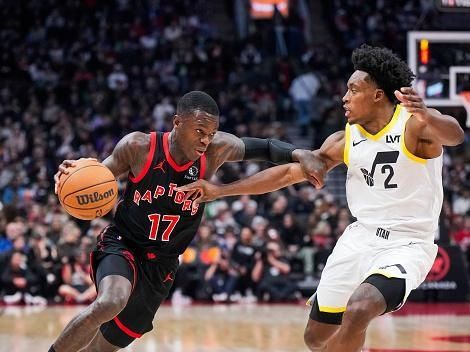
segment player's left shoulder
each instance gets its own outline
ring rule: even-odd
[[[243,141],[239,138],[232,134],[225,132],[218,131],[206,151],[207,170],[206,175],[210,175],[216,172],[219,167],[226,161],[238,161],[242,160],[245,152],[245,147]]]
[[[430,143],[437,138],[434,136],[426,126],[426,122],[411,113],[405,122],[405,133],[408,139],[419,140],[424,141]],[[428,108],[429,114],[433,114],[442,115],[437,109]]]
[[[215,135],[213,139],[206,152],[206,156],[215,156],[220,157],[227,153],[227,151],[232,151],[234,148],[243,149],[244,152],[244,145],[241,139],[234,135],[226,132],[218,131]]]
[[[229,144],[234,140],[239,138],[234,135],[233,134],[221,131],[217,131],[209,147],[210,148],[216,149]]]
[[[406,123],[404,134],[404,139],[403,143],[405,148],[412,154],[423,159],[432,159],[438,157],[442,152],[442,145],[430,131],[423,127],[423,122],[411,114]],[[431,109],[433,110],[440,114],[436,109]]]

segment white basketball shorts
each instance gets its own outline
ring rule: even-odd
[[[321,312],[340,313],[345,311],[348,300],[357,287],[368,277],[373,274],[380,274],[390,278],[402,278],[406,280],[406,290],[404,299],[401,305],[405,302],[410,292],[422,283],[432,266],[437,253],[437,246],[433,243],[419,238],[429,238],[429,236],[414,236],[410,233],[404,234],[396,234],[392,231],[380,229],[367,228],[362,224],[355,222],[347,227],[343,234],[339,239],[332,253],[329,257],[322,273],[320,282],[316,293],[318,305]],[[313,295],[307,304],[312,304]]]

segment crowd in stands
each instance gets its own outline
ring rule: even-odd
[[[103,161],[121,137],[132,131],[170,130],[178,97],[190,90],[203,90],[212,95],[219,105],[222,130],[241,136],[271,137],[292,142],[287,126],[299,124],[313,136],[312,147],[316,147],[331,133],[345,127],[341,99],[350,67],[348,62],[351,49],[364,41],[393,44],[402,51],[404,47],[404,33],[410,28],[401,19],[392,26],[376,12],[357,12],[353,19],[337,14],[334,19],[342,40],[320,46],[303,45],[287,55],[279,56],[271,44],[264,43],[262,33],[255,32],[243,41],[222,39],[202,14],[205,2],[184,0],[131,2],[126,0],[42,1],[15,2],[0,0],[0,203],[0,290],[5,304],[21,303],[40,305],[58,302],[86,302],[94,299],[96,292],[89,276],[88,255],[99,233],[111,220],[110,216],[87,222],[79,221],[65,214],[54,193],[53,176],[62,160],[91,156]],[[336,240],[353,220],[344,200],[344,187],[336,189],[330,184],[320,192],[305,183],[263,196],[229,198],[210,203],[194,241],[181,258],[181,265],[175,281],[173,299],[183,303],[192,299],[222,301],[284,301],[299,299],[318,277]],[[470,205],[468,132],[465,145],[446,154],[444,171],[445,201],[441,224],[443,236],[458,244],[470,256]],[[245,162],[225,165],[214,178],[215,182],[229,182],[254,173],[269,165],[261,163]],[[367,24],[365,35],[350,30],[352,20]],[[308,91],[303,93],[297,77],[308,77]],[[394,40],[390,42],[390,33],[377,29],[385,24],[394,28]],[[417,1],[400,1],[418,7]],[[125,188],[125,180],[120,180],[120,189]]]

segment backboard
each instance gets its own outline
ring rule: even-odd
[[[467,119],[466,124],[470,128],[470,111],[467,104],[464,104],[462,91],[470,91],[470,32],[451,31],[441,31],[437,32],[429,31],[412,31],[408,33],[408,63],[413,72],[417,75],[414,85],[419,94],[423,97],[426,105],[432,107],[462,107],[466,109],[467,113]]]

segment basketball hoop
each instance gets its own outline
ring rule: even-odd
[[[470,91],[463,91],[458,94],[458,95],[463,105],[466,110],[467,114],[466,125],[466,127],[470,127]]]

